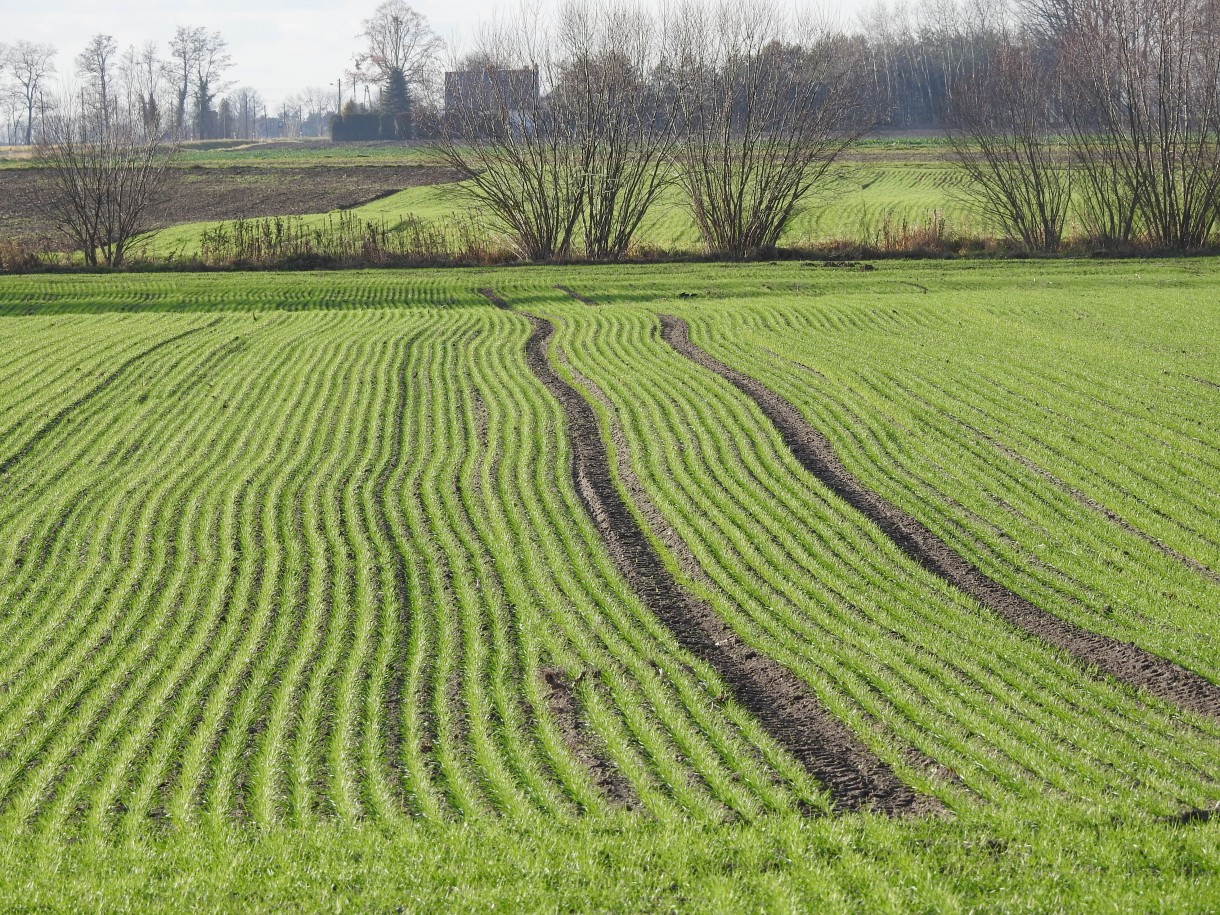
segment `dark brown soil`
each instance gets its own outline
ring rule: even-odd
[[[174,169],[157,215],[157,225],[166,226],[187,222],[326,212],[354,207],[410,187],[425,186],[458,180],[457,174],[436,166],[368,166],[261,167],[257,166],[191,167]],[[0,237],[35,241],[51,236],[54,228],[41,217],[32,195],[39,178],[39,170],[32,168],[0,169]]]
[[[1160,822],[1172,825],[1186,825],[1207,822],[1220,815],[1220,806],[1209,808],[1191,808],[1172,815],[1158,818]]]
[[[629,809],[639,809],[641,805],[631,784],[615,764],[604,755],[595,744],[585,723],[575,686],[584,673],[573,682],[562,669],[555,667],[544,667],[537,672],[547,689],[547,707],[558,726],[566,746],[591,774],[600,791],[613,805]]]
[[[743,642],[710,606],[692,597],[671,575],[614,485],[593,409],[554,369],[546,355],[553,326],[544,319],[527,315],[534,328],[525,352],[531,370],[564,407],[573,455],[571,473],[578,495],[619,570],[650,610],[671,630],[683,647],[715,668],[736,701],[755,716],[764,729],[806,767],[828,790],[841,810],[871,809],[895,815],[932,813],[944,810],[938,799],[920,795],[904,783],[854,733],[822,706],[808,686],[782,665]],[[496,306],[507,308],[505,301],[489,290],[480,290]]]
[[[564,293],[570,297],[588,306],[597,307],[599,303],[574,290],[567,286],[563,285],[556,285],[556,289]]]
[[[777,428],[788,447],[806,469],[876,525],[904,552],[1020,629],[1074,655],[1090,667],[1185,709],[1220,718],[1220,687],[1196,673],[1141,648],[1079,627],[1046,612],[982,573],[913,517],[862,485],[839,460],[828,440],[810,425],[795,407],[754,379],[722,363],[690,342],[686,323],[677,317],[662,316],[662,337],[685,356],[727,380],[751,397]]]

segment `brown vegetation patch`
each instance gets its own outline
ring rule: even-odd
[[[1124,683],[1145,690],[1163,700],[1206,715],[1220,718],[1220,687],[1196,673],[1133,645],[1080,627],[1044,611],[984,574],[917,520],[862,485],[840,461],[829,441],[810,425],[798,409],[754,379],[714,358],[690,342],[686,323],[677,317],[662,316],[662,337],[680,353],[729,381],[753,399],[775,426],[798,461],[833,492],[874,523],[904,552],[928,569],[971,596],[1015,626],[1081,659],[1084,663]]]

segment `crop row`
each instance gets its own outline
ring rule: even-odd
[[[1220,598],[1220,538],[1214,507],[1220,499],[1220,439],[1206,418],[1220,402],[1220,393],[1199,381],[1217,373],[1189,340],[1190,331],[1159,312],[1153,317],[1108,305],[1109,327],[1033,305],[963,307],[968,326],[946,326],[938,316],[912,309],[889,312],[838,302],[834,309],[745,306],[732,320],[705,313],[691,316],[704,343],[796,404],[838,444],[845,460],[867,483],[935,529],[973,562],[1049,612],[1137,645],[1220,680],[1212,613]]]
[[[657,538],[689,588],[707,596],[743,639],[801,675],[823,700],[911,783],[960,805],[973,796],[1001,804],[1050,796],[1067,803],[1168,807],[1212,794],[1217,725],[1209,721],[1183,722],[1173,710],[1092,675],[1075,660],[1026,636],[917,566],[800,467],[759,410],[734,387],[680,356],[659,339],[656,316],[643,309],[589,308],[555,302],[545,312],[561,323],[556,343],[588,384],[589,397],[605,399],[606,441],[622,438],[620,462],[631,471],[681,543],[676,549]]]
[[[571,490],[561,412],[525,367],[523,319],[484,309],[192,318],[194,331],[154,351],[91,398],[73,397],[62,420],[8,469],[1,529],[11,545],[0,595],[0,806],[9,825],[53,829],[82,822],[101,830],[198,819],[306,822],[319,817],[569,816],[638,806],[660,817],[721,818],[826,803],[816,784],[740,708],[715,701],[723,691],[713,672],[684,653],[618,576]],[[184,317],[146,317],[144,349],[182,332]]]
[[[17,828],[131,830],[166,821],[258,822],[504,816],[522,820],[641,810],[660,819],[748,817],[831,802],[795,757],[740,705],[713,666],[690,652],[616,566],[571,479],[573,422],[526,361],[530,323],[475,294],[483,274],[384,274],[183,277],[133,276],[99,281],[77,300],[73,277],[20,278],[0,301],[0,334],[19,356],[0,370],[0,487],[0,819]],[[979,305],[976,286],[938,307],[887,277],[845,277],[760,265],[723,279],[713,267],[676,267],[661,273],[514,271],[490,279],[511,305],[552,320],[551,364],[593,407],[616,485],[679,586],[709,605],[745,645],[792,674],[908,785],[963,813],[981,802],[1005,809],[1071,808],[1087,815],[1178,811],[1215,801],[1218,726],[1115,684],[1014,627],[921,567],[808,473],[749,397],[661,340],[657,312],[682,313],[698,345],[778,391],[825,433],[857,478],[925,523],[982,570],[1055,615],[1136,643],[1214,678],[1215,526],[1217,443],[1199,408],[1219,372],[1172,313],[1153,326],[1137,308],[1110,307],[1090,331],[1034,293]],[[603,306],[591,307],[554,288],[560,282]]]

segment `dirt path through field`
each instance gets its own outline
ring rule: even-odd
[[[662,338],[684,356],[723,377],[749,396],[778,429],[785,443],[803,466],[835,493],[876,524],[902,550],[931,571],[968,594],[1016,626],[1072,654],[1099,671],[1191,711],[1220,718],[1220,687],[1198,674],[1133,645],[1082,628],[1046,612],[982,573],[913,517],[865,487],[841,463],[829,441],[811,425],[794,406],[756,380],[723,363],[690,342],[687,325],[681,318],[661,316]]]
[[[652,612],[671,630],[684,648],[711,665],[729,688],[734,699],[755,716],[766,731],[806,767],[832,795],[835,805],[842,810],[872,809],[894,815],[932,813],[944,809],[936,798],[920,795],[899,780],[890,767],[858,739],[854,733],[822,706],[810,689],[789,670],[742,641],[711,607],[693,597],[677,583],[638,524],[613,482],[608,459],[592,406],[556,372],[548,357],[548,344],[554,328],[547,320],[526,314],[534,329],[526,345],[526,359],[531,370],[564,407],[573,456],[572,476],[578,495],[621,573]],[[490,290],[479,291],[494,304],[505,309],[507,304]]]

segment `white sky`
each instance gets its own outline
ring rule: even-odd
[[[172,0],[0,0],[0,43],[12,43],[20,39],[52,44],[60,50],[55,62],[61,75],[72,75],[75,58],[92,35],[101,32],[113,35],[121,48],[156,40],[164,53],[178,25],[197,25],[223,33],[235,64],[227,76],[238,86],[250,85],[272,105],[305,86],[331,86],[344,74],[360,44],[357,34],[361,20],[371,15],[379,0]],[[413,4],[443,39],[452,44],[472,35],[478,23],[517,8],[516,0],[501,4],[488,0],[414,0]],[[846,10],[860,8],[865,0],[841,0],[840,7]]]

